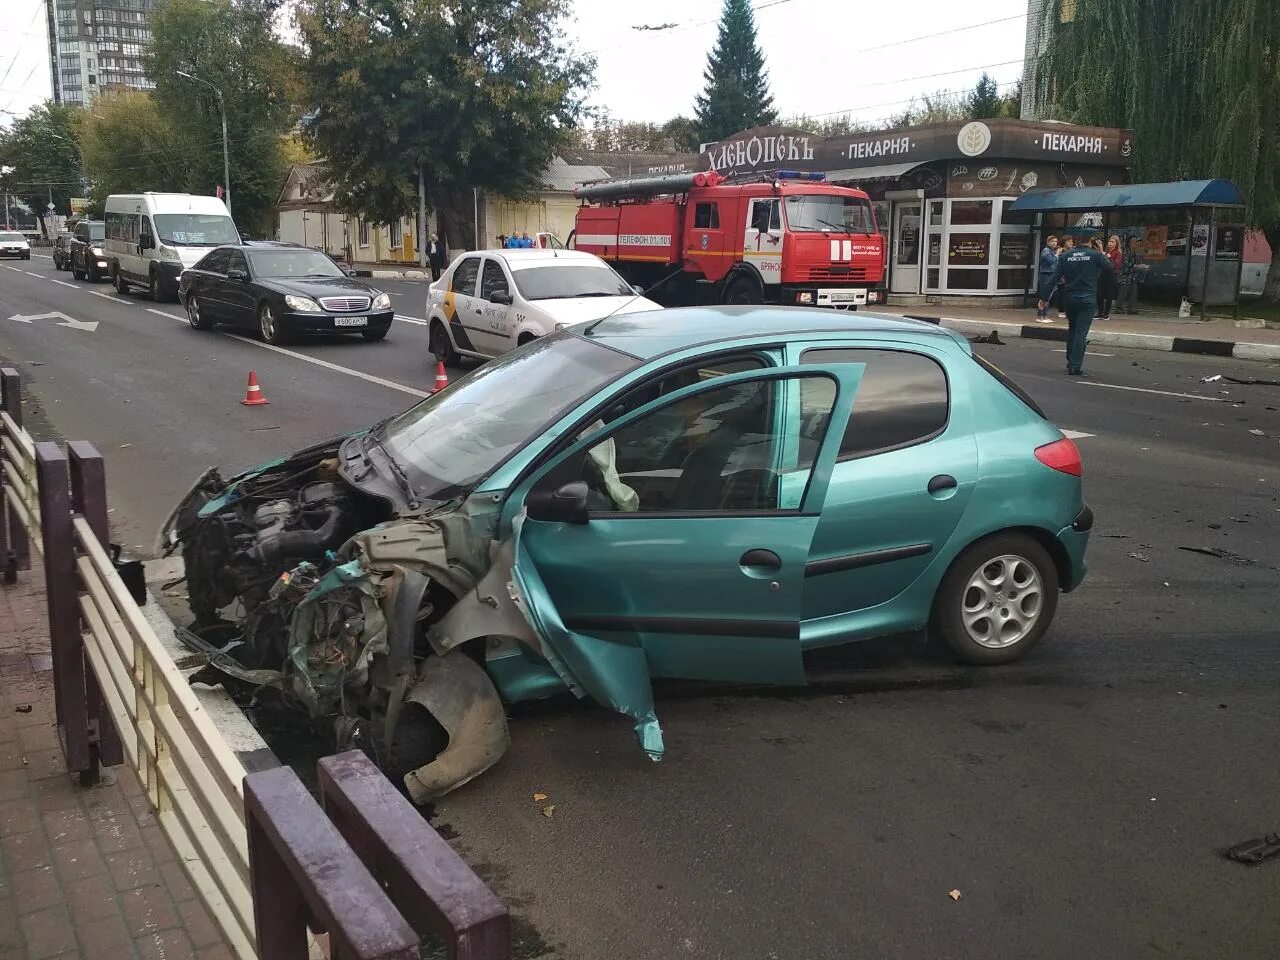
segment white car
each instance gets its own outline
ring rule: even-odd
[[[25,236],[18,232],[0,232],[0,257],[17,257],[22,259],[31,260],[31,251],[29,243]]]
[[[560,249],[525,248],[470,252],[460,255],[429,289],[427,304],[431,354],[450,365],[460,357],[493,358],[562,327],[589,321],[610,315],[661,309],[660,305],[647,299],[601,259],[589,253]]]

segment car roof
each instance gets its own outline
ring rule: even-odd
[[[550,261],[565,261],[573,263],[603,263],[602,259],[591,253],[576,250],[545,248],[502,248],[493,250],[471,251],[474,255],[482,253],[501,258],[513,267],[517,266],[530,265],[535,262]]]
[[[821,308],[767,306],[729,306],[676,308],[614,315],[596,323],[573,326],[573,332],[620,351],[645,360],[686,348],[716,343],[776,336],[784,340],[822,336],[855,340],[887,337],[936,343],[955,343],[959,338],[949,331],[923,320],[859,312],[845,312]]]

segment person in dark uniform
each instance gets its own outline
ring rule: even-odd
[[[1068,322],[1067,355],[1067,374],[1081,376],[1087,336],[1097,308],[1098,293],[1101,283],[1113,273],[1111,262],[1105,254],[1088,247],[1074,247],[1060,256],[1050,283],[1051,288],[1061,280],[1062,284],[1060,304],[1066,311]]]

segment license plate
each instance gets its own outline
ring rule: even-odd
[[[335,317],[333,320],[335,327],[360,327],[367,326],[368,322],[368,317]]]
[[[851,292],[834,292],[829,295],[831,302],[851,302],[857,299],[856,294],[850,291]]]

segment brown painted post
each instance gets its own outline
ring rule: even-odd
[[[82,781],[96,782],[96,764],[90,754],[84,671],[78,602],[78,578],[76,569],[67,457],[53,442],[36,443],[36,460],[42,528],[47,602],[57,715],[63,732],[68,770],[81,774]]]
[[[26,530],[8,508],[7,499],[0,514],[0,530],[6,526],[3,517],[8,516],[8,540],[6,548],[0,555],[0,562],[5,564],[7,582],[14,582],[17,570],[30,568],[30,548]],[[0,408],[7,412],[17,426],[22,427],[21,375],[14,367],[0,368]],[[3,452],[0,448],[0,459],[3,459]]]
[[[83,516],[93,530],[103,549],[109,553],[110,544],[104,460],[92,445],[85,441],[73,441],[68,446],[72,503],[73,511]],[[99,680],[86,660],[85,665],[85,679],[88,715],[92,739],[96,740],[99,761],[106,767],[123,763],[123,751],[117,730],[104,701]],[[83,643],[81,634],[81,655],[83,659]]]
[[[508,911],[501,901],[363,753],[356,750],[320,759],[318,771],[321,799],[327,813],[372,873],[381,880],[395,904],[420,932],[430,932],[444,943],[449,960],[511,960],[512,946]]]
[[[251,774],[244,779],[245,808],[258,954],[265,960],[307,960],[307,921],[312,918],[329,933],[333,956],[345,960],[419,960],[419,940],[291,768],[280,767]]]

